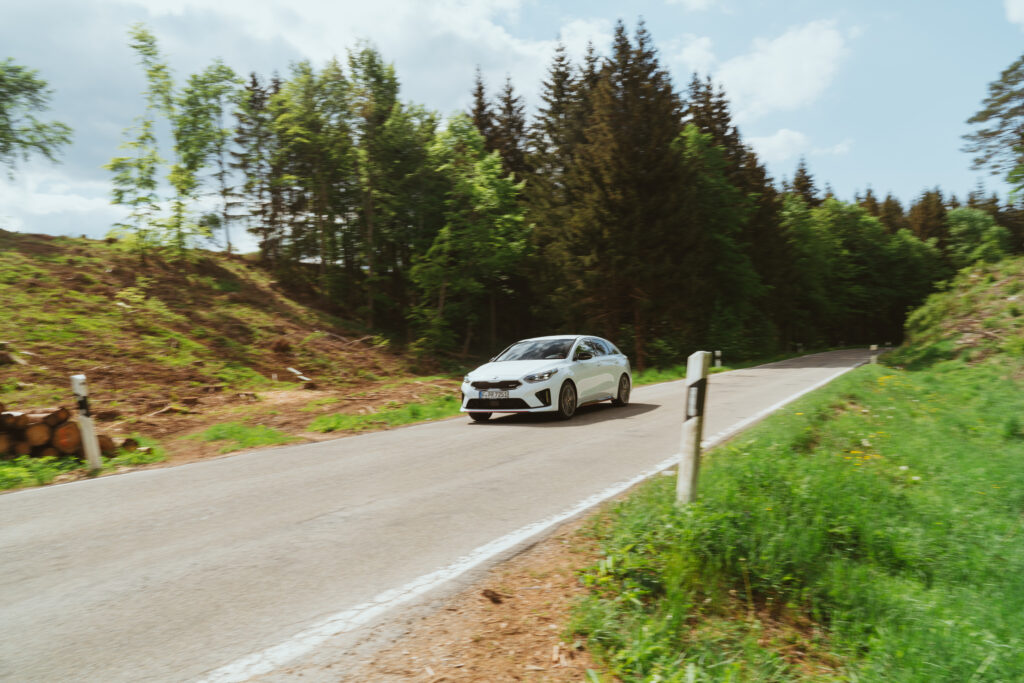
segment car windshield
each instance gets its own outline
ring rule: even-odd
[[[555,340],[529,340],[516,343],[493,360],[497,361],[534,360],[555,359],[566,359],[575,339],[557,339]]]

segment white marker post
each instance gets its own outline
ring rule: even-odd
[[[718,368],[722,367],[722,351],[717,349],[714,353],[714,367]]]
[[[700,461],[704,409],[707,395],[707,379],[711,354],[706,351],[697,351],[689,356],[687,365],[686,414],[682,429],[682,440],[678,470],[676,504],[681,505],[691,503],[696,499],[696,495]]]
[[[878,344],[871,344],[869,349],[871,353],[871,361],[870,359],[871,364],[877,364],[878,348]]]
[[[78,422],[83,448],[90,471],[98,471],[102,465],[100,455],[100,450],[89,408],[88,389],[85,374],[71,375],[72,390],[75,395],[78,411]]]

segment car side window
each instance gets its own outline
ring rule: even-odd
[[[611,346],[607,341],[600,338],[595,338],[590,340],[593,346],[599,350],[601,355],[614,355]]]
[[[588,340],[581,340],[578,345],[576,350],[574,354],[574,360],[579,360],[581,353],[587,352],[591,354],[592,357],[596,357],[598,355],[595,351],[593,347],[588,343]]]

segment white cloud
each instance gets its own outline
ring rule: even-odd
[[[737,119],[749,121],[771,112],[792,110],[813,103],[832,82],[838,71],[839,64],[848,51],[845,38],[833,21],[820,20],[792,28],[773,40],[755,39],[751,52],[731,59],[722,64],[715,78],[724,84],[727,92],[736,105]]]
[[[701,37],[691,34],[685,34],[681,40],[670,47],[669,60],[682,65],[684,70],[681,74],[686,75],[696,72],[702,75],[709,74],[716,63],[716,58],[712,49],[713,43],[710,37]]]
[[[842,156],[850,152],[853,142],[850,138],[833,145],[824,147],[817,147],[813,146],[808,136],[801,132],[783,128],[768,136],[755,137],[748,137],[747,141],[754,149],[762,160],[769,163],[777,163],[789,161],[802,155],[817,156]]]
[[[772,135],[760,137],[748,137],[747,142],[751,145],[762,160],[771,163],[783,162],[796,157],[806,152],[809,146],[809,140],[805,134],[788,129],[781,129]]]
[[[569,56],[575,61],[579,61],[585,53],[588,42],[593,44],[597,52],[604,52],[613,39],[613,25],[611,21],[606,19],[592,19],[588,20],[576,19],[565,24],[561,29],[560,38],[565,45]]]
[[[1024,28],[1024,0],[1004,0],[1004,6],[1007,20]]]
[[[709,9],[715,4],[717,0],[667,0],[668,4],[673,5],[681,5],[688,11],[700,11]]]

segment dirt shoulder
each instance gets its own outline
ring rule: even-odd
[[[316,664],[293,665],[275,673],[268,680],[353,681],[438,683],[443,682],[501,683],[519,681],[564,682],[585,680],[587,670],[597,668],[582,639],[566,638],[571,606],[586,590],[578,580],[578,570],[596,560],[599,549],[587,530],[592,516],[571,522],[529,549],[491,569],[456,594],[417,612],[401,629],[344,652],[321,653]]]

